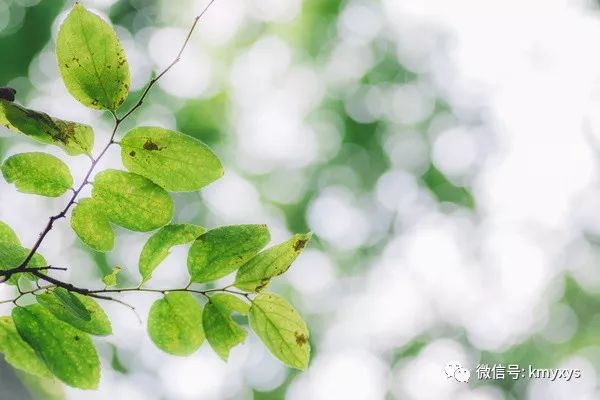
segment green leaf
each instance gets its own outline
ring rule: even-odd
[[[272,247],[260,253],[245,264],[239,268],[234,285],[239,288],[251,292],[258,292],[267,287],[271,279],[286,272],[287,270],[306,246],[312,235],[312,232],[307,234],[297,234],[287,241]]]
[[[221,162],[208,146],[189,136],[177,132],[155,127],[138,127],[128,132],[121,141],[121,155],[123,163],[129,171],[145,176],[167,190],[173,192],[188,192],[198,190],[221,177],[223,173],[223,168]]]
[[[72,293],[65,289],[60,287],[53,290],[52,292],[64,307],[64,311],[65,310],[70,313],[70,315],[81,320],[86,321],[91,321],[91,316],[90,312],[86,309],[82,302]]]
[[[305,323],[295,309],[282,298],[272,293],[261,293],[253,299],[249,315],[249,321],[252,329],[272,353],[285,364],[290,367],[302,370],[307,368],[310,356],[309,332]]]
[[[26,259],[29,254],[30,250],[23,247],[21,245],[9,242],[0,242],[0,270],[6,270],[18,267]],[[40,254],[36,253],[27,264],[30,267],[43,267],[48,265],[45,259]],[[32,280],[36,280],[36,277],[28,273],[29,274],[14,274],[7,282],[15,286],[20,276],[27,276]]]
[[[20,245],[21,243],[18,237],[12,228],[4,222],[0,221],[0,242],[2,242],[10,244]]]
[[[38,303],[48,310],[58,319],[82,331],[98,336],[106,336],[112,334],[112,327],[110,321],[105,313],[98,303],[92,298],[75,293],[70,293],[74,298],[69,301],[80,302],[79,306],[74,306],[81,309],[76,313],[74,312],[71,305],[67,305],[65,301],[61,298],[66,290],[60,288],[55,289],[50,289],[43,293],[36,296]],[[87,319],[82,318],[84,311],[90,317]],[[81,312],[81,315],[76,314]]]
[[[26,343],[22,339],[17,332],[11,317],[0,317],[0,350],[5,356],[5,360],[15,368],[36,376],[49,378],[53,376],[37,356],[32,348]]]
[[[152,306],[149,314],[148,323],[148,330],[150,337],[157,347],[167,353],[179,356],[186,356],[195,352],[202,344],[204,340],[204,334],[202,326],[202,310],[199,304],[190,293],[182,292],[173,292],[167,294],[161,299],[156,301]]]
[[[139,264],[139,270],[143,278],[142,283],[148,281],[151,277],[153,272],[158,266],[168,255],[170,250],[173,246],[185,244],[193,241],[206,231],[203,227],[190,224],[183,224],[179,225],[170,225],[166,226],[151,236],[145,245],[140,255]]]
[[[115,239],[115,233],[99,202],[93,199],[81,199],[73,210],[71,218],[71,227],[82,241],[94,250],[102,252],[107,252],[113,250]]]
[[[9,183],[14,183],[19,191],[24,193],[28,193],[51,197],[58,197],[64,194],[73,184],[73,178],[67,165],[59,159],[49,154],[38,152],[32,152],[13,155],[6,160],[1,168],[5,180]]]
[[[92,341],[88,335],[56,318],[41,305],[36,304],[25,307],[17,307],[13,309],[12,315],[17,331],[24,341],[30,345],[49,370],[65,384],[82,389],[97,389],[100,377],[100,365],[97,353]]]
[[[131,230],[144,232],[159,228],[167,224],[172,218],[174,205],[172,200],[167,192],[159,186],[142,176],[132,173],[115,170],[106,170],[96,175],[92,194],[93,198],[99,202],[105,214],[110,221],[118,225]]]
[[[213,349],[223,360],[227,361],[231,349],[237,345],[243,343],[247,336],[247,332],[238,325],[231,317],[231,313],[235,311],[243,315],[247,315],[250,307],[247,303],[236,297],[229,294],[217,294],[212,296],[203,311],[203,324],[204,330],[207,340]]]
[[[122,270],[122,268],[117,266],[112,269],[111,273],[110,273],[106,275],[102,278],[102,282],[104,283],[106,287],[110,287],[115,286],[117,285],[117,281],[118,275]]]
[[[83,154],[90,155],[93,147],[94,139],[94,133],[90,126],[73,122],[60,120],[43,113],[24,108],[14,103],[5,101],[0,99],[0,124],[13,132],[26,135],[42,143],[55,145],[61,148],[68,154],[73,156]]]
[[[212,281],[230,274],[257,254],[270,240],[270,235],[266,225],[234,225],[215,228],[205,233],[196,240],[190,249],[187,262],[192,281],[202,283]]]
[[[59,31],[56,50],[60,72],[66,87],[73,97],[88,107],[116,111],[125,100],[128,94],[130,83],[130,75],[128,63],[123,49],[112,27],[96,15],[88,11],[80,4],[75,4]]]

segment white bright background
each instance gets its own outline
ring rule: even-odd
[[[288,235],[283,214],[273,203],[293,204],[311,190],[306,219],[323,244],[307,250],[284,279],[294,290],[289,298],[310,321],[318,351],[308,371],[295,377],[285,397],[292,400],[371,399],[453,399],[486,400],[508,398],[495,386],[451,383],[442,372],[445,362],[457,359],[473,372],[482,351],[504,351],[537,333],[554,342],[568,342],[577,330],[577,317],[568,306],[555,304],[563,294],[562,274],[569,270],[587,291],[600,292],[600,270],[593,250],[582,234],[600,235],[600,187],[597,158],[600,142],[600,17],[585,0],[436,1],[432,0],[347,0],[330,36],[331,45],[315,60],[274,30],[266,30],[252,43],[236,48],[236,43],[260,24],[286,26],[299,18],[302,0],[217,0],[194,36],[182,62],[160,84],[160,88],[178,100],[149,102],[137,116],[137,123],[176,128],[173,112],[187,98],[208,98],[224,90],[228,93],[227,118],[222,127],[230,139],[216,149],[226,162],[227,176],[201,193],[209,212],[205,225],[267,221],[277,242]],[[223,363],[205,346],[194,356],[182,360],[158,352],[130,311],[108,303],[115,333],[108,341],[121,349],[132,374],[123,376],[105,367],[99,392],[68,391],[69,399],[221,399],[248,398],[252,388],[269,391],[283,384],[287,371],[253,339],[233,351],[230,363]],[[185,36],[188,25],[205,1],[163,1],[158,9],[159,22],[134,34],[118,27],[130,60],[135,89],[142,87],[152,69],[168,64]],[[349,166],[327,170],[327,163],[340,151],[343,132],[336,116],[320,108],[326,96],[342,100],[347,113],[358,122],[388,121],[381,141],[390,166],[369,192],[359,191],[350,183],[357,177]],[[51,42],[32,63],[27,75],[36,88],[23,103],[56,116],[90,122],[96,127],[99,147],[109,128],[106,122],[71,99],[58,79]],[[567,383],[525,380],[527,399],[591,399],[600,397],[593,353],[600,349],[593,346],[563,360],[561,367],[582,368],[583,378]],[[16,193],[13,187],[0,182],[0,218],[15,228],[26,243],[34,238],[49,213],[60,208],[65,200],[46,200]],[[97,281],[93,261],[79,245],[66,223],[62,223],[41,247],[46,259],[69,264],[71,279],[92,284]],[[417,181],[430,160],[456,184],[470,186],[476,202],[476,213],[443,206]],[[375,43],[386,41],[402,65],[420,77],[415,83],[371,85],[361,84],[361,77],[378,62]],[[108,260],[126,268],[133,278],[145,235],[120,232],[121,241]],[[424,333],[442,332],[463,329],[464,335],[438,335],[417,355],[389,368],[388,354]],[[173,287],[184,283],[185,248],[177,249],[157,273],[153,287]],[[354,273],[341,272],[338,264],[375,242],[381,249]],[[132,294],[126,297],[144,316],[154,297]],[[425,131],[417,125],[432,116],[436,98],[443,98],[452,111],[437,113]],[[317,167],[340,179],[323,179],[317,187],[309,187],[308,175]],[[69,162],[78,179],[87,161],[65,157],[59,150],[47,149]],[[85,1],[99,13],[106,12],[114,0]],[[178,218],[185,220],[199,215],[194,203],[181,209]],[[20,140],[9,149],[10,154],[37,147]],[[117,150],[109,154],[103,166],[120,166]],[[259,188],[252,179],[258,175],[269,177]],[[10,296],[9,289],[1,287],[1,297]]]

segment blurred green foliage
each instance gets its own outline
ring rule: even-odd
[[[318,110],[330,112],[341,121],[340,132],[342,140],[339,152],[331,159],[320,165],[311,166],[304,171],[307,190],[293,203],[281,204],[262,196],[261,200],[277,208],[285,217],[287,228],[295,232],[308,232],[307,209],[317,193],[320,181],[326,176],[330,183],[345,186],[357,193],[372,191],[381,175],[392,167],[384,146],[384,133],[391,123],[383,119],[368,123],[355,121],[346,111],[343,99],[327,95]],[[566,356],[596,345],[600,334],[600,320],[597,311],[600,307],[600,296],[588,293],[578,285],[572,277],[566,277],[564,284],[565,290],[559,303],[569,306],[577,316],[578,322],[577,332],[571,340],[563,343],[552,343],[536,335],[503,352],[481,352],[481,364],[510,364],[531,365],[549,368],[556,365]],[[322,63],[335,41],[337,16],[346,2],[335,0],[305,0],[300,15],[289,24],[265,24],[241,36],[234,49],[223,50],[223,59],[232,59],[237,52],[244,51],[261,35],[267,32],[281,36],[298,49],[306,60]],[[38,4],[27,9],[21,28],[7,35],[0,35],[0,47],[3,53],[0,69],[0,83],[6,84],[16,78],[25,76],[33,59],[48,42],[52,25],[66,3],[61,0],[43,0]],[[230,118],[230,99],[227,92],[220,91],[205,99],[191,99],[175,102],[181,107],[173,107],[177,129],[205,142],[212,147],[227,147],[231,140],[226,121]],[[359,80],[362,85],[402,84],[417,82],[421,77],[407,68],[397,56],[392,44],[380,38],[373,45],[376,62]],[[452,181],[429,158],[423,171],[417,173],[418,181],[422,188],[429,190],[437,201],[476,212],[477,205],[470,188]],[[114,23],[122,26],[133,32],[139,31],[144,27],[158,24],[159,2],[153,0],[143,3],[146,11],[142,20],[136,18],[140,1],[119,0],[110,10],[110,16]],[[405,345],[387,355],[390,368],[416,357],[434,338],[453,336],[475,352],[480,351],[470,343],[463,330],[447,327],[415,337]],[[366,259],[374,253],[368,249],[358,249],[353,257],[336,260],[340,269],[346,273],[363,270]],[[268,392],[254,391],[254,400],[281,400],[298,373],[291,370],[280,387]],[[508,379],[488,382],[497,386],[506,394],[515,398],[524,398],[526,385]],[[415,127],[428,145],[432,139],[427,132],[428,125],[434,116],[444,112],[451,112],[450,108],[438,100],[433,115]],[[99,278],[110,272],[113,266],[104,254],[94,253]],[[194,205],[203,214],[203,205],[199,198],[181,195],[177,202]],[[350,170],[358,179],[350,182],[343,177],[326,172],[341,168]],[[127,369],[115,349],[111,365],[115,370],[126,373]],[[158,89],[153,95],[164,105],[170,105],[174,99]],[[260,188],[267,180],[268,176],[247,174],[246,177]],[[131,106],[142,90],[129,96],[125,107]],[[38,383],[25,378],[24,383],[37,388]],[[3,153],[5,139],[0,139],[0,154]],[[318,236],[312,245],[322,248]],[[133,282],[127,274],[122,275],[128,284]],[[317,343],[312,343],[314,354],[318,353]],[[202,223],[201,216],[196,216],[197,223]],[[318,326],[314,321],[308,324]]]
[[[5,36],[0,36],[0,49],[2,49],[2,65],[0,69],[0,82],[6,83],[18,77],[26,75],[31,61],[47,43],[49,37],[52,24],[59,13],[63,10],[65,2],[62,0],[44,0],[35,6],[26,9],[25,16],[21,27],[12,34]],[[13,4],[13,7],[21,7],[17,4]]]

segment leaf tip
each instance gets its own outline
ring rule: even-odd
[[[309,232],[305,234],[297,234],[293,245],[294,251],[298,252],[298,253],[304,250],[308,243],[311,239],[313,234],[312,232]]]

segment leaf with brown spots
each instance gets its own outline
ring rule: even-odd
[[[234,285],[239,288],[251,292],[259,292],[268,286],[271,279],[286,272],[295,260],[303,251],[311,237],[312,233],[306,234],[297,234],[287,241],[272,247],[260,253],[239,268]]]
[[[1,99],[0,100],[0,124],[15,133],[26,135],[41,143],[55,145],[61,148],[69,155],[91,154],[94,141],[94,134],[92,128],[86,125],[54,118],[46,114],[25,108],[17,104]]]
[[[257,254],[270,241],[270,234],[266,225],[234,225],[215,228],[198,237],[189,250],[187,263],[192,282],[204,283],[219,279],[233,272]]]
[[[170,192],[185,192],[196,191],[218,179],[223,175],[223,168],[221,162],[208,146],[193,138],[178,132],[156,127],[138,127],[128,132],[121,141],[121,156],[124,166],[130,171],[146,177]]]
[[[309,333],[305,322],[293,307],[281,297],[272,293],[260,293],[252,302],[249,315],[249,320],[251,328],[274,355],[288,366],[302,370],[307,368],[310,357]]]
[[[59,68],[65,85],[73,97],[83,104],[92,108],[116,111],[124,101],[128,94],[130,83],[130,73],[123,48],[111,26],[98,16],[88,11],[80,4],[75,4],[59,31],[56,50]]]

